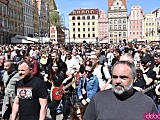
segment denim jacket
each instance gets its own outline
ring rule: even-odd
[[[87,82],[86,89],[87,95],[87,99],[85,100],[89,103],[94,94],[96,94],[99,90],[99,84],[98,79],[96,75],[92,75],[94,76],[91,76],[89,80]],[[83,89],[86,77],[87,76],[83,77],[83,80],[82,78],[78,86],[77,91],[77,92],[79,99],[83,99],[82,93],[82,89]]]

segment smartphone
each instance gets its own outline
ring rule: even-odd
[[[139,67],[140,67],[141,61],[137,61],[137,62],[136,66]]]

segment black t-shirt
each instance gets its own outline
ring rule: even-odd
[[[153,79],[153,83],[152,81],[149,85],[147,85],[144,87],[147,88],[154,84],[154,80],[156,79],[156,72],[151,69],[149,69],[146,73],[146,74],[148,77]],[[154,99],[155,99],[155,94],[156,96],[155,91],[155,89],[154,88],[152,89],[146,93],[145,94],[149,96]]]
[[[31,79],[27,80],[21,80],[17,83],[16,90],[16,94],[19,99],[19,120],[39,120],[40,107],[39,98],[46,98],[47,94],[48,96],[47,88],[44,82],[40,79],[36,77],[32,77]]]

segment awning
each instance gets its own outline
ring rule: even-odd
[[[11,43],[35,43],[33,41],[29,41],[25,39],[21,39],[14,37],[11,38]]]
[[[108,43],[108,40],[103,40],[98,43]]]

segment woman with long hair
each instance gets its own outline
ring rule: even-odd
[[[71,111],[71,113],[70,120],[83,120],[83,116],[85,111],[85,107],[82,103],[78,102],[79,103],[76,103],[72,106]]]
[[[51,101],[48,106],[49,106],[50,110],[50,114],[52,118],[52,120],[56,120],[56,109],[58,106],[61,100],[61,96],[62,96],[63,112],[62,111],[63,115],[63,120],[67,120],[68,116],[70,113],[70,108],[67,106],[71,106],[69,102],[68,102],[70,98],[67,96],[69,96],[68,94],[70,93],[62,91],[64,90],[64,86],[69,83],[72,77],[73,76],[69,73],[68,72],[64,73],[63,72],[58,69],[60,69],[59,64],[55,61],[54,60],[51,64],[49,69],[50,69],[49,75],[48,77],[52,85],[51,90]]]

